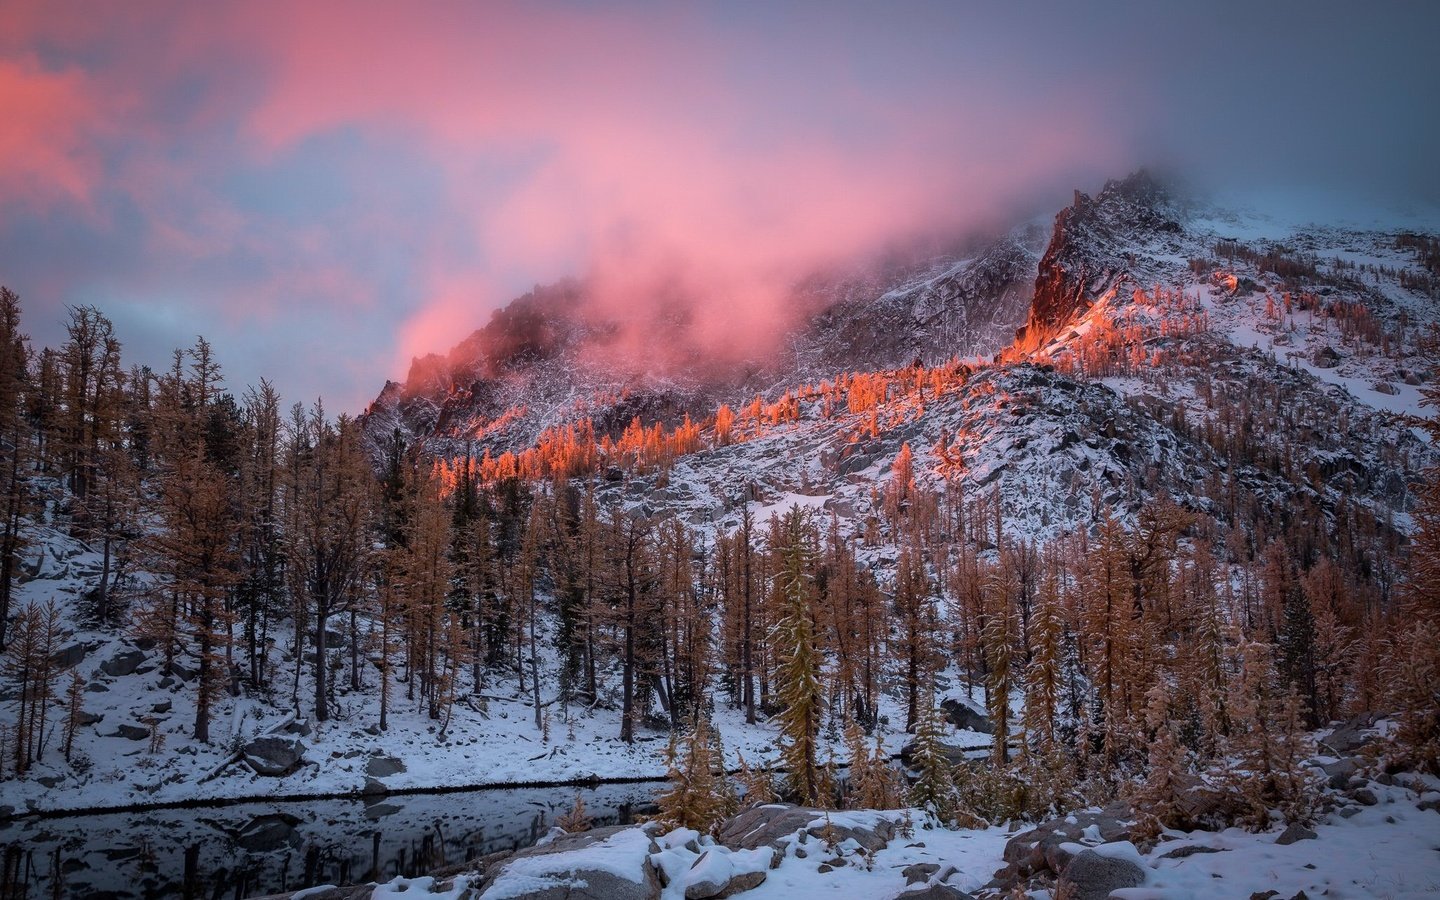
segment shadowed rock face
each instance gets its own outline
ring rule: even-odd
[[[1138,235],[1181,232],[1179,224],[1168,215],[1172,200],[1164,187],[1143,169],[1120,181],[1110,180],[1094,198],[1076,190],[1073,204],[1057,214],[1051,241],[1039,265],[1029,316],[1015,337],[1021,351],[1039,348],[1062,327],[1086,309],[1129,270],[1126,246]]]

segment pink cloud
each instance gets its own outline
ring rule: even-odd
[[[23,203],[42,210],[66,202],[87,208],[102,174],[101,160],[89,143],[90,133],[102,125],[104,111],[95,97],[89,78],[77,71],[45,72],[32,58],[0,59],[0,161],[0,202]]]
[[[784,35],[752,33],[703,9],[491,3],[426,4],[343,3],[133,4],[118,8],[20,2],[0,11],[0,115],[13,106],[21,127],[0,132],[0,158],[20,161],[0,173],[0,195],[23,196],[21,183],[48,183],[51,196],[83,201],[103,185],[124,193],[147,225],[146,250],[154,259],[220,263],[230,255],[287,263],[254,276],[247,299],[252,311],[278,317],[292,294],[336,296],[335,307],[407,317],[395,333],[389,375],[403,375],[411,357],[450,349],[521,285],[577,274],[590,282],[595,313],[641,325],[683,303],[696,345],[714,353],[747,352],[791,321],[790,285],[817,268],[854,259],[897,237],[982,224],[1040,183],[1082,167],[1111,171],[1123,155],[1122,141],[1083,84],[1030,83],[1019,70],[907,81],[903,53],[868,71],[852,64],[868,43],[846,28],[784,26]],[[456,233],[409,232],[383,207],[344,222],[350,245],[310,222],[269,234],[217,190],[227,164],[265,165],[313,139],[344,129],[382,137],[430,164],[445,187],[435,218]],[[407,248],[414,270],[404,287],[416,296],[377,311],[376,289],[344,270],[356,239]],[[119,97],[133,98],[116,128],[125,149],[106,171],[89,138]],[[230,141],[184,158],[167,152],[176,140],[218,129]],[[73,69],[41,71],[23,53],[39,43],[79,61]],[[367,177],[386,178],[383,162]]]

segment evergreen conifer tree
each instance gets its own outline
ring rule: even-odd
[[[787,793],[799,804],[829,806],[832,787],[818,761],[818,738],[824,698],[821,681],[822,658],[817,644],[812,615],[811,551],[808,523],[803,512],[797,509],[788,513],[780,528],[783,544],[779,547],[780,567],[776,584],[781,617],[775,626],[771,640],[778,658],[777,676],[780,682],[781,710],[777,717],[781,733],[781,758],[787,770]]]

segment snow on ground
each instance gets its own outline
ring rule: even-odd
[[[332,720],[323,723],[307,717],[313,702],[309,671],[301,682],[299,715],[289,702],[290,678],[280,677],[270,705],[252,697],[221,697],[214,710],[210,745],[191,740],[195,701],[194,674],[165,675],[158,653],[140,653],[127,638],[81,627],[69,632],[59,646],[86,682],[82,708],[94,720],[77,731],[73,766],[63,760],[58,723],[42,758],[25,780],[0,781],[0,808],[40,811],[100,809],[139,804],[176,803],[213,799],[356,794],[367,787],[375,757],[396,757],[404,771],[374,773],[388,791],[452,787],[665,777],[669,731],[660,723],[638,726],[634,745],[619,742],[618,676],[595,708],[555,703],[552,676],[542,697],[549,720],[549,741],[536,725],[530,696],[513,677],[490,676],[477,697],[464,696],[454,706],[447,731],[405,696],[405,684],[392,683],[388,731],[378,732],[378,685],[375,669],[364,662],[361,691],[339,690]],[[47,525],[37,531],[35,576],[18,587],[17,604],[55,599],[69,624],[80,620],[79,603],[99,569],[98,553]],[[718,695],[712,717],[725,745],[727,767],[738,768],[741,753],[751,767],[763,767],[778,760],[777,727],[766,720],[747,726],[743,714]],[[253,737],[273,733],[298,738],[305,746],[304,760],[294,773],[280,777],[257,776],[233,751]],[[887,694],[880,697],[881,732],[891,753],[900,752],[903,699]],[[843,762],[846,754],[837,728],[822,732],[822,747]],[[952,731],[950,740],[962,747],[987,743],[987,735]],[[140,660],[130,674],[107,674],[105,667],[127,656]],[[552,652],[543,653],[542,675],[559,665]],[[163,745],[152,754],[150,731],[152,721]],[[277,657],[290,647],[287,636],[276,650]],[[56,689],[63,695],[68,673]],[[338,680],[348,686],[348,668]],[[299,728],[284,728],[298,718]]]
[[[53,744],[27,780],[0,784],[0,805],[40,811],[83,809],[240,797],[261,798],[358,793],[366,787],[373,758],[397,757],[405,770],[379,778],[387,790],[665,777],[668,730],[640,727],[634,746],[619,742],[619,709],[571,707],[568,724],[558,704],[551,706],[550,742],[536,729],[528,694],[520,694],[513,679],[493,682],[486,690],[486,705],[457,704],[447,733],[441,736],[437,723],[405,701],[400,686],[385,734],[368,731],[376,719],[373,673],[366,692],[341,696],[337,721],[308,723],[312,732],[299,738],[306,748],[304,761],[296,772],[279,778],[256,775],[242,762],[231,763],[209,778],[244,740],[281,728],[294,715],[245,698],[221,701],[212,728],[212,743],[205,746],[187,738],[193,721],[193,686],[181,683],[163,689],[159,669],[113,679],[93,670],[89,682],[105,689],[85,694],[85,710],[101,719],[76,734],[77,759],[85,759],[83,774],[73,773]],[[725,744],[727,767],[738,768],[740,752],[753,768],[777,761],[776,727],[766,721],[747,726],[742,711],[721,705],[714,710],[714,720]],[[80,664],[83,671],[105,660],[125,644],[117,639],[105,642]],[[155,719],[166,746],[152,755],[145,718]],[[894,723],[904,721],[900,700],[885,697],[880,708]],[[962,744],[984,743],[988,736],[960,731],[951,739]],[[837,735],[821,736],[842,762],[846,753]],[[887,745],[897,753],[903,739],[892,730]],[[140,729],[135,740],[122,735],[121,727]]]
[[[908,866],[934,864],[942,870],[953,866],[958,872],[947,881],[962,890],[974,891],[992,879],[995,870],[1001,867],[1007,832],[998,826],[983,830],[952,830],[915,826],[911,838],[898,837],[868,860],[862,859],[852,838],[825,852],[812,841],[810,852],[802,859],[795,850],[805,848],[791,840],[785,847],[785,857],[779,868],[770,873],[763,884],[742,896],[756,900],[791,900],[802,897],[893,897],[908,886],[904,871]],[[869,824],[865,819],[881,815],[899,822],[905,814],[855,811],[832,814],[829,820],[836,825]],[[909,815],[911,822],[923,823],[923,814],[912,810]],[[847,861],[842,865],[833,865],[836,858]],[[833,871],[820,871],[827,866]]]
[[[785,492],[777,500],[768,503],[752,502],[748,506],[754,523],[765,527],[774,518],[781,517],[795,509],[814,511],[823,510],[827,501],[832,498],[832,494],[813,495]]]
[[[491,900],[515,896],[524,889],[574,882],[588,869],[636,881],[642,878],[644,858],[662,875],[662,900],[679,900],[700,883],[724,885],[743,875],[764,881],[740,894],[754,900],[793,900],[800,897],[893,898],[938,882],[969,892],[981,892],[1003,866],[1006,841],[1027,826],[958,830],[929,827],[921,811],[836,811],[811,822],[808,836],[797,832],[779,840],[777,849],[733,850],[687,828],[654,837],[658,852],[645,853],[651,836],[637,826],[578,851],[534,857],[511,864],[481,897]],[[1313,826],[1315,836],[1281,845],[1282,826],[1258,834],[1232,828],[1219,832],[1167,832],[1157,844],[1143,851],[1130,842],[1102,843],[1098,837],[1064,846],[1073,855],[1088,849],[1100,855],[1133,863],[1143,874],[1143,884],[1111,893],[1118,900],[1200,900],[1204,898],[1260,896],[1354,898],[1420,898],[1440,894],[1440,815],[1417,806],[1417,798],[1440,799],[1440,780],[1401,776],[1411,786],[1371,784],[1374,805],[1343,804]],[[867,853],[853,836],[831,843],[813,836],[829,823],[841,837],[845,829],[873,831],[882,819],[895,824],[897,833],[883,848]],[[404,888],[423,893],[432,883],[398,878],[375,896],[391,896]],[[432,896],[458,899],[470,881],[455,883]],[[1028,896],[1049,898],[1042,889]]]
[[[1244,897],[1271,890],[1288,899],[1303,890],[1310,897],[1349,898],[1419,898],[1440,895],[1440,817],[1435,810],[1420,810],[1416,804],[1417,793],[1404,787],[1369,785],[1378,802],[1374,806],[1345,807],[1329,815],[1313,828],[1318,837],[1285,845],[1274,843],[1279,831],[1256,835],[1233,828],[1219,833],[1174,833],[1146,857],[1146,885],[1116,893],[1125,900],[1184,900],[1226,896]],[[1204,848],[1183,858],[1165,859],[1164,855],[1188,847]],[[1430,779],[1429,790],[1440,787],[1440,782]]]

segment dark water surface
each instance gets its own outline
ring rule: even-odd
[[[94,814],[0,822],[0,898],[246,898],[330,883],[382,881],[401,875],[412,876],[502,850],[527,846],[545,834],[555,819],[569,811],[578,791],[595,825],[627,823],[649,810],[662,784],[650,783],[583,788],[509,788],[352,800],[283,801],[248,803],[222,807]]]

